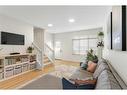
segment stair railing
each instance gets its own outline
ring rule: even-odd
[[[45,47],[44,51],[45,49],[45,54],[49,59],[53,64],[55,60],[55,59],[54,55],[55,56],[54,50],[51,48],[45,43],[44,49]]]
[[[43,64],[43,54],[42,49],[38,47],[35,43],[32,43],[33,46],[36,51],[37,57],[37,69],[40,69],[41,71]]]

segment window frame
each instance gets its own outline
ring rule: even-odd
[[[88,49],[87,47],[88,51],[90,49],[89,45],[90,47],[89,42],[90,39],[94,39],[98,40],[98,38],[96,37],[88,37],[88,38],[84,38],[72,39],[72,55],[84,55],[86,54],[81,54],[80,51],[80,40],[85,40],[86,39],[87,41],[88,46],[87,44]],[[74,40],[78,40],[79,42],[79,50],[78,48],[79,53],[77,54],[74,53],[74,42],[73,44]]]

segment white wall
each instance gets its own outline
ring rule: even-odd
[[[118,51],[107,49],[107,43],[108,45],[107,39],[108,41],[107,30],[107,24],[105,21],[104,29],[103,27],[105,34],[105,39],[104,37],[105,43],[104,54],[104,58],[108,59],[111,63],[112,65],[118,73],[126,83],[127,85],[127,51]]]
[[[56,41],[60,41],[62,46],[61,47],[62,52],[61,59],[65,60],[74,61],[80,62],[84,60],[84,56],[82,55],[73,55],[72,52],[72,39],[79,37],[83,37],[87,35],[97,35],[97,32],[102,31],[102,28],[95,28],[97,29],[92,29],[79,31],[64,33],[59,33],[54,35],[54,40],[55,38],[54,44]]]
[[[14,33],[25,35],[25,45],[0,45],[0,48],[4,48],[2,49],[4,50],[0,51],[0,55],[7,54],[9,54],[11,52],[19,52],[24,53],[26,52],[26,48],[33,42],[33,26],[23,22],[7,16],[3,15],[0,14],[0,31],[2,31]]]

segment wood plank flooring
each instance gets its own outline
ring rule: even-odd
[[[55,71],[55,67],[54,69],[55,65],[65,64],[66,65],[70,65],[74,66],[79,67],[79,63],[78,62],[64,61],[60,60],[56,60],[55,63],[56,64],[51,64],[46,66],[41,70],[37,70],[31,71],[26,73],[12,78],[4,81],[0,82],[0,89],[14,89],[19,86],[24,84],[33,79],[38,77],[38,76],[42,75]]]

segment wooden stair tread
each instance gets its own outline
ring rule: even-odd
[[[44,63],[44,66],[52,64],[52,62],[46,62],[48,63]]]
[[[44,63],[50,62],[50,60],[48,59],[43,61],[45,62]]]

